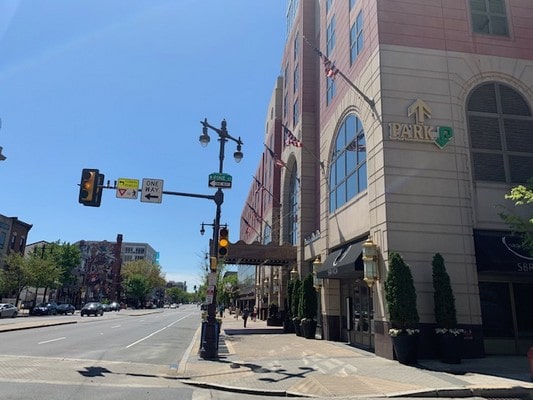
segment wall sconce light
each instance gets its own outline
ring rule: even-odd
[[[322,265],[321,261],[321,257],[322,256],[318,255],[313,262],[313,274],[314,286],[316,291],[320,291],[322,286],[322,280],[317,277],[318,272]]]
[[[363,251],[364,275],[364,280],[370,289],[375,283],[378,279],[378,246],[373,242],[371,236],[362,244]]]
[[[295,280],[298,279],[299,274],[298,273],[297,268],[296,270],[296,266],[293,266],[292,270],[290,272],[290,278],[291,280]]]
[[[277,270],[274,274],[273,279],[273,293],[277,295],[279,291],[279,278]]]
[[[269,286],[269,279],[267,278],[265,278],[263,282],[263,283],[265,290],[268,290]]]

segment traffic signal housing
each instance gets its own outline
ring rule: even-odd
[[[226,226],[219,229],[218,246],[218,254],[219,258],[223,258],[227,255],[228,251],[229,243],[229,231]]]
[[[79,198],[79,202],[85,206],[99,207],[101,202],[102,192],[102,187],[104,180],[104,175],[99,173],[99,169],[83,169],[80,184]]]
[[[218,262],[218,261],[217,257],[210,257],[210,268],[211,272],[217,272]]]

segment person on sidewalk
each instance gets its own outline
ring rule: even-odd
[[[246,328],[247,320],[249,315],[249,311],[248,308],[245,308],[243,311],[242,317],[244,322],[244,328]]]

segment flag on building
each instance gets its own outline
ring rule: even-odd
[[[272,151],[265,143],[265,146],[270,155],[274,161],[275,166],[282,168],[282,167],[286,167],[286,165],[284,161],[280,159],[274,151]]]
[[[322,54],[325,71],[326,77],[333,79],[335,79],[335,77],[339,71],[332,61],[328,59],[324,54],[323,56]]]
[[[285,139],[285,143],[286,147],[291,145],[299,148],[303,146],[303,143],[298,139],[296,137],[283,123],[282,126],[284,130]]]
[[[356,137],[355,139],[353,139],[347,147],[346,149],[349,151],[355,151],[362,152],[366,152],[366,145],[362,143],[358,143],[358,141]]]
[[[257,188],[255,192],[256,193],[260,192],[258,191],[266,190],[266,188],[255,176],[253,177],[257,185]]]

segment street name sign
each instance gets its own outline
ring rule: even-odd
[[[134,199],[138,199],[139,185],[139,179],[119,178],[117,182],[116,196],[117,198]]]
[[[141,195],[141,202],[160,203],[162,202],[163,188],[163,180],[157,179],[153,179],[143,178],[142,182]]]
[[[208,181],[208,185],[209,187],[218,188],[231,188],[232,186],[232,176],[228,174],[224,173],[213,173],[209,175]]]

